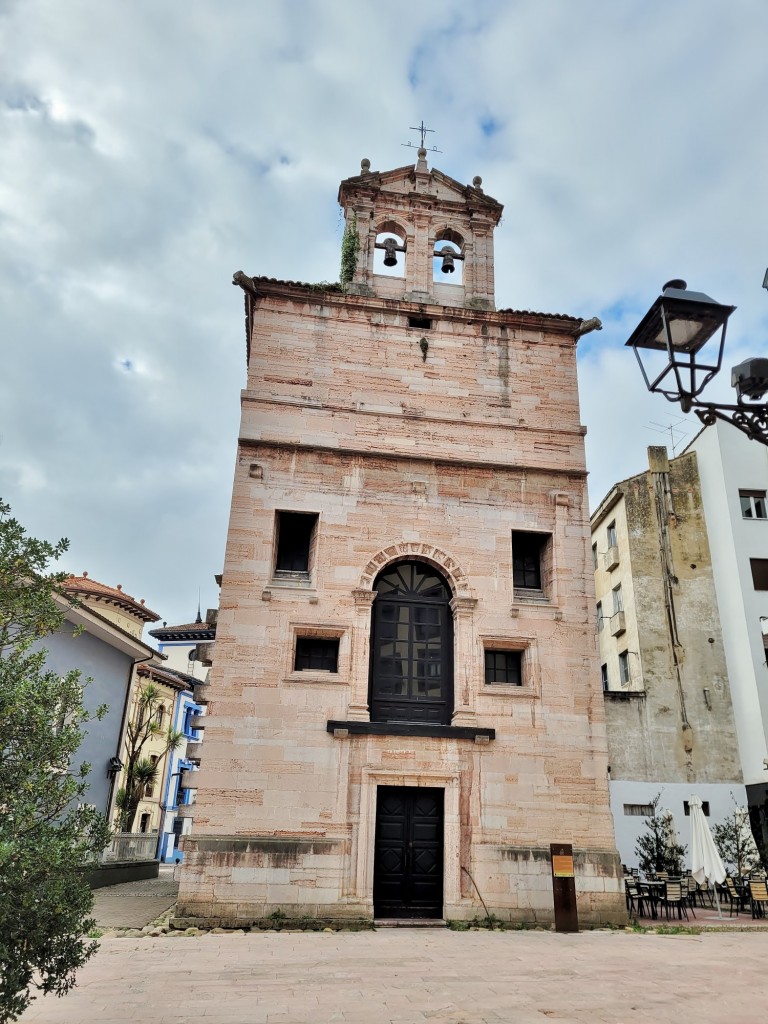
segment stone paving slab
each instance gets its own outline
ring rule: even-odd
[[[398,929],[355,933],[264,933],[102,940],[99,952],[79,974],[78,988],[62,999],[39,998],[22,1019],[27,1024],[59,1024],[149,1022],[164,1024],[298,1024],[544,1024],[548,1020],[558,1024],[754,1024],[768,1015],[768,934],[756,931],[666,935],[628,932],[585,932],[574,936],[537,932],[463,932]]]
[[[161,874],[156,878],[123,883],[98,889],[94,892],[94,900],[93,915],[99,928],[123,927],[128,928],[141,928],[152,922],[176,902],[179,884],[173,880],[172,871],[161,868]]]

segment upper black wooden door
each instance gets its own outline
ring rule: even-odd
[[[378,787],[373,891],[374,916],[380,918],[441,918],[443,914],[443,831],[444,789],[406,787]]]
[[[377,595],[373,608],[371,656],[370,709],[372,721],[415,721],[449,725],[453,708],[452,663],[452,620],[449,588],[441,576],[427,565],[416,562],[403,562],[390,567],[375,581]]]

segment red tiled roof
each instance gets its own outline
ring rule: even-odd
[[[195,684],[200,681],[195,677],[179,671],[144,663],[137,666],[137,673],[142,676],[148,676],[166,685],[178,690],[192,690]]]
[[[259,283],[296,287],[316,292],[327,291],[344,294],[342,287],[337,282],[323,282],[318,284],[274,278],[265,276],[255,276],[251,278],[239,271],[232,283],[257,291]],[[560,320],[577,324],[582,322],[583,318],[565,314],[507,308],[488,311],[492,313]],[[450,311],[459,310],[466,314],[473,312],[465,307],[443,307]],[[439,302],[425,303],[425,305],[443,305]],[[403,300],[404,304],[409,300]]]
[[[161,618],[158,614],[145,606],[143,598],[139,601],[123,591],[120,584],[115,589],[88,577],[87,572],[78,578],[71,574],[61,588],[68,593],[85,597],[91,597],[109,604],[113,604],[131,613],[146,622],[156,622]]]
[[[215,626],[203,621],[197,621],[193,623],[169,626],[165,625],[149,631],[149,635],[159,640],[170,641],[194,640],[199,641],[211,640],[215,638]]]

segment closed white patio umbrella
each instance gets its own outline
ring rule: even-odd
[[[717,885],[722,883],[726,876],[725,868],[716,847],[703,812],[701,799],[697,796],[691,796],[689,801],[691,833],[691,871],[694,878],[700,885],[705,879],[713,885],[718,914],[722,918],[717,889]]]

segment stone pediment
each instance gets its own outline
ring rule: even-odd
[[[364,193],[372,194],[385,193],[402,196],[410,194],[427,195],[441,202],[465,204],[488,211],[495,224],[500,219],[503,209],[502,204],[484,193],[481,187],[464,184],[435,168],[422,170],[411,164],[383,172],[369,171],[345,179],[340,184],[338,201],[345,208],[354,196]]]

